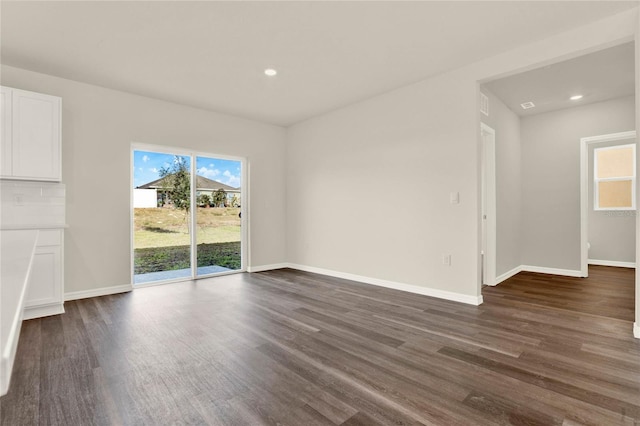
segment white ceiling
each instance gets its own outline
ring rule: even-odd
[[[606,100],[635,94],[635,58],[633,41],[621,45],[558,63],[487,83],[484,86],[497,96],[513,111],[520,116],[527,116]],[[533,102],[536,107],[524,110],[519,105],[525,102]],[[582,99],[575,101],[569,100],[570,96],[582,94]]]
[[[3,1],[1,17],[1,61],[5,64],[156,98],[286,126],[340,107],[604,17],[637,6],[638,2],[593,1],[425,2],[372,1],[340,2],[143,2],[25,2]],[[276,68],[280,73],[274,78],[264,77],[263,70],[268,67]]]

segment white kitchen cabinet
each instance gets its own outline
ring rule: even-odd
[[[0,115],[2,122],[0,158],[0,177],[4,178],[28,180],[61,181],[61,98],[53,96],[17,89],[2,87],[1,96],[2,103]]]
[[[40,229],[38,237],[28,287],[24,313],[24,319],[28,319],[64,313],[63,265],[63,248],[64,229]]]
[[[12,131],[12,89],[5,87],[0,87],[0,112],[1,118],[0,133],[0,173],[3,175],[11,175],[12,171],[12,145],[11,141]]]

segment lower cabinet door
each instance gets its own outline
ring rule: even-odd
[[[43,247],[36,247],[29,283],[27,298],[25,306],[30,307],[62,303],[61,246],[45,246]]]

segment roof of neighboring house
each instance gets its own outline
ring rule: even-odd
[[[216,191],[222,189],[227,192],[239,192],[241,188],[235,188],[220,182],[213,180],[207,178],[202,176],[196,175],[196,191]],[[135,188],[139,189],[161,189],[164,187],[163,182],[166,177],[164,177],[153,181]]]

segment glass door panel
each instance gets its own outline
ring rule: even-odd
[[[242,165],[241,161],[199,156],[196,159],[196,201],[195,218],[197,272],[198,276],[238,270],[242,269],[241,192]]]
[[[134,283],[139,284],[192,277],[191,264],[190,206],[191,202],[191,156],[160,152],[133,150],[133,235]]]

